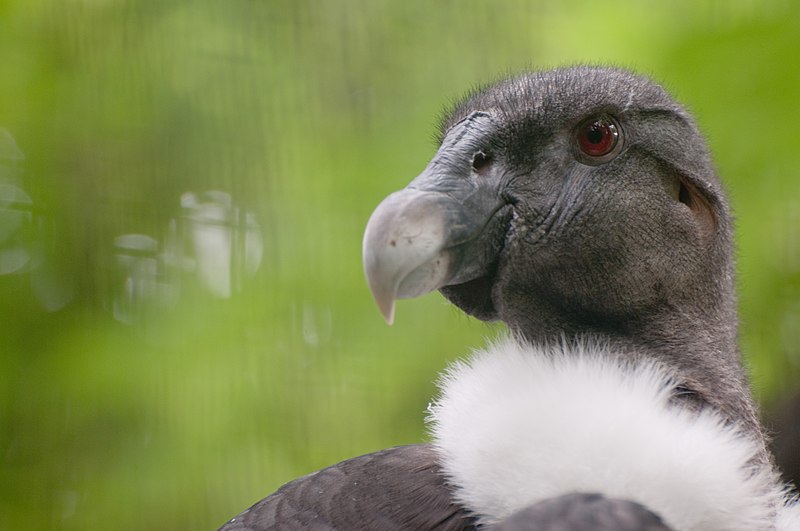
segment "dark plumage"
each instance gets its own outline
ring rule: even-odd
[[[452,503],[450,488],[446,486],[433,449],[426,445],[412,445],[393,448],[350,459],[291,482],[230,521],[223,529],[230,530],[293,529],[323,530],[378,529],[439,529],[443,531],[468,529],[474,521],[464,509]],[[413,488],[409,488],[407,477],[414,476]],[[422,506],[428,511],[419,511]]]
[[[598,352],[615,360],[609,365],[624,378],[630,367],[655,367],[660,383],[673,391],[667,408],[691,428],[693,415],[702,416],[711,428],[742,439],[741,478],[759,478],[758,494],[767,492],[761,513],[774,516],[781,487],[772,487],[774,473],[736,344],[737,326],[731,222],[726,198],[694,119],[655,83],[626,71],[608,68],[578,67],[526,74],[476,91],[456,105],[441,124],[441,147],[426,168],[408,187],[387,197],[373,213],[364,238],[364,263],[369,285],[382,312],[391,322],[396,298],[414,297],[438,288],[458,308],[480,319],[505,321],[526,356],[552,356],[552,344],[563,357],[596,343]],[[655,514],[651,507],[587,492],[507,508],[502,495],[495,514],[486,514],[468,500],[478,499],[460,479],[444,439],[434,447],[423,445],[391,449],[350,460],[292,482],[232,520],[224,529],[470,529],[478,523],[491,523],[519,510],[497,529],[668,529],[659,518],[681,522],[682,514]],[[509,461],[511,477],[517,473],[514,455],[492,454],[477,448],[479,459]],[[510,418],[510,425],[536,429],[534,417]],[[523,473],[531,492],[549,492]],[[610,420],[625,425],[646,423],[647,419]],[[499,484],[480,487],[491,495],[491,489],[515,489]],[[724,518],[737,519],[729,510],[719,509]],[[575,476],[566,461],[563,477]],[[734,528],[751,528],[755,517]],[[619,426],[605,430],[626,437]],[[504,433],[497,433],[490,441],[504,442]],[[573,518],[572,523],[556,524],[558,518]],[[481,426],[473,427],[480,445]],[[461,399],[455,384],[455,405]]]
[[[669,531],[660,518],[639,504],[625,500],[610,499],[598,494],[569,494],[559,497],[545,500],[515,513],[499,524],[491,527],[491,531],[582,531],[586,530],[599,531]]]

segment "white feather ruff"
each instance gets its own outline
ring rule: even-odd
[[[606,346],[591,344],[569,349],[565,346],[535,347],[504,339],[473,355],[469,361],[452,364],[441,380],[441,397],[431,408],[432,433],[446,474],[457,488],[459,500],[489,523],[540,500],[572,492],[596,492],[643,503],[675,530],[721,530],[800,529],[800,507],[789,503],[773,469],[751,465],[760,445],[724,422],[712,411],[693,413],[669,404],[675,384],[667,369],[655,363],[630,364],[613,355]]]

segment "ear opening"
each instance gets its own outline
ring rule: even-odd
[[[678,200],[682,203],[686,205],[691,209],[692,205],[692,199],[687,187],[681,182],[679,182],[679,187]]]
[[[715,212],[711,202],[690,180],[683,175],[677,174],[675,176],[679,186],[677,200],[690,209],[696,220],[700,236],[704,239],[710,238],[714,233],[716,229],[717,221]]]

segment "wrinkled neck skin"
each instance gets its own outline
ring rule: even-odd
[[[668,302],[661,304],[663,311],[638,312],[649,316],[643,320],[620,319],[610,327],[608,318],[594,320],[589,316],[576,320],[575,312],[554,304],[548,305],[534,295],[515,299],[536,300],[537,304],[522,308],[496,308],[515,337],[533,344],[554,344],[562,341],[578,342],[590,337],[610,345],[613,351],[630,360],[652,359],[667,366],[681,379],[679,386],[689,391],[679,401],[692,408],[712,407],[721,412],[723,416],[761,442],[763,449],[760,461],[765,464],[771,461],[757,409],[753,400],[737,344],[737,323],[736,304],[732,289],[717,289],[715,294],[705,293],[703,298],[708,304],[703,308],[687,309],[684,304],[682,312],[676,312],[674,306]],[[508,286],[498,289],[516,289]],[[503,297],[494,300],[508,300]]]

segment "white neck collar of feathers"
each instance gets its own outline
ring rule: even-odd
[[[752,465],[762,444],[726,423],[714,411],[689,412],[669,402],[676,383],[667,369],[653,362],[625,363],[600,344],[530,346],[505,338],[474,354],[468,361],[453,363],[440,380],[441,396],[429,411],[434,443],[440,453],[443,469],[456,488],[458,500],[481,517],[483,523],[495,522],[537,501],[573,492],[599,493],[640,503],[656,513],[673,529],[686,531],[779,529],[800,531],[800,504],[791,502],[772,467]]]

